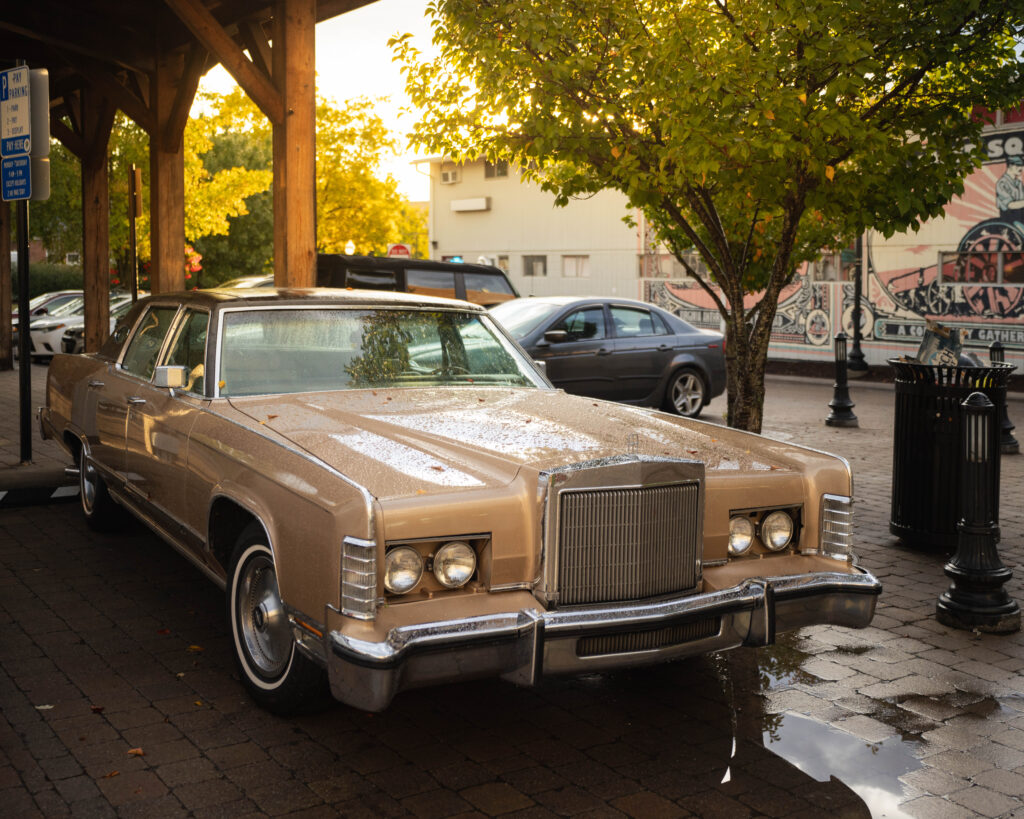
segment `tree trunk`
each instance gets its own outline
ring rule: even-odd
[[[765,394],[764,373],[767,359],[769,334],[762,335],[752,331],[743,321],[743,317],[732,314],[726,324],[727,404],[727,423],[730,427],[757,433],[761,432]]]

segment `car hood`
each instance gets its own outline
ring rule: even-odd
[[[793,455],[799,448],[722,427],[619,404],[566,395],[562,390],[482,388],[386,389],[228,399],[255,430],[270,435],[280,435],[366,487],[375,497],[386,498],[508,485],[523,467],[538,471],[625,454],[670,457],[703,461],[707,470],[720,472],[790,470],[796,466]]]

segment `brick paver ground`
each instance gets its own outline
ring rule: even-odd
[[[855,469],[858,552],[886,587],[869,629],[810,628],[770,649],[735,652],[649,669],[549,682],[537,689],[519,689],[500,681],[483,681],[403,693],[384,714],[368,715],[339,705],[323,714],[287,720],[268,715],[248,701],[233,669],[221,593],[180,557],[140,527],[107,537],[89,531],[73,503],[0,510],[0,814],[15,816],[97,815],[512,816],[900,816],[1024,816],[1024,637],[983,635],[947,629],[934,620],[935,598],[948,586],[942,554],[910,550],[888,535],[892,390],[852,386],[859,429],[824,427],[831,385],[771,380],[765,433],[843,454]],[[1003,459],[1002,558],[1016,573],[1007,588],[1016,600],[1024,599],[1024,456]],[[0,439],[17,440],[16,426],[0,420]],[[0,393],[9,400],[10,373],[0,373]],[[720,398],[706,411],[713,419],[725,405]],[[1015,401],[1010,412],[1024,418],[1024,402]]]

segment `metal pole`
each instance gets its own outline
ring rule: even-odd
[[[18,260],[19,312],[19,353],[20,457],[22,465],[30,463],[32,458],[31,382],[30,327],[29,302],[28,202],[20,199],[16,204]]]
[[[133,163],[129,170],[129,198],[128,207],[129,229],[129,269],[131,280],[130,292],[133,304],[138,300],[138,274],[137,253],[136,220],[138,214],[138,202],[141,195],[139,179],[141,175]]]
[[[854,289],[854,302],[852,315],[853,331],[852,348],[849,354],[848,368],[853,377],[858,377],[868,370],[864,355],[861,349],[862,332],[861,328],[862,314],[862,273],[863,239],[862,235],[856,238]]]
[[[1015,454],[1020,452],[1019,443],[1013,435],[1014,425],[1009,418],[1007,401],[1003,398],[1000,425],[1000,446],[1003,454]],[[997,338],[990,346],[989,351],[991,364],[1005,364],[1005,349]]]

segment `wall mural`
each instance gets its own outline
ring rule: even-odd
[[[985,164],[966,180],[964,194],[950,202],[943,218],[926,221],[918,231],[887,238],[869,231],[864,244],[866,258],[862,308],[862,334],[869,359],[872,342],[877,342],[882,361],[904,342],[913,354],[923,335],[925,317],[966,330],[965,346],[981,349],[998,339],[1008,350],[1024,350],[1024,130],[1001,131],[984,134]],[[773,330],[773,351],[784,356],[817,358],[831,353],[831,339],[840,324],[847,335],[852,333],[853,285],[847,281],[814,281],[802,273],[781,295]],[[719,329],[720,319],[711,299],[698,285],[687,280],[643,280],[642,297],[675,313],[698,326]]]

